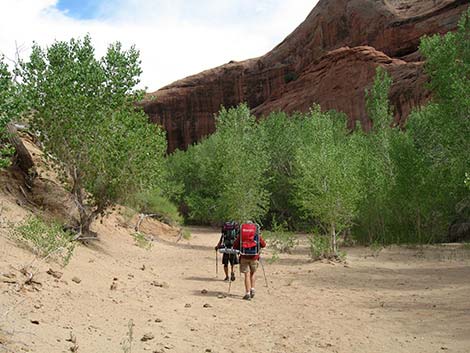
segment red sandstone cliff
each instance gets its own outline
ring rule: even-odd
[[[317,102],[324,110],[335,109],[346,113],[352,121],[360,120],[366,127],[369,123],[365,113],[364,90],[370,86],[377,66],[384,66],[394,79],[391,96],[395,109],[397,122],[403,121],[413,107],[426,101],[430,97],[424,86],[426,78],[423,72],[423,63],[417,50],[420,37],[426,34],[443,33],[455,29],[462,12],[470,5],[468,0],[320,0],[304,22],[280,44],[264,56],[240,62],[232,62],[178,81],[149,95],[143,106],[151,121],[164,125],[168,135],[169,151],[187,146],[214,131],[214,115],[222,106],[232,106],[246,101],[256,116],[268,115],[272,110],[304,111]]]

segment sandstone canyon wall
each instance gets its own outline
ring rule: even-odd
[[[214,116],[222,105],[229,107],[246,101],[254,114],[260,117],[278,109],[288,112],[307,110],[313,103],[319,103],[323,110],[333,109],[347,113],[351,123],[358,119],[367,130],[370,123],[365,113],[364,90],[371,85],[377,66],[383,66],[391,75],[394,81],[390,97],[395,108],[396,123],[402,123],[413,107],[429,99],[429,95],[424,86],[426,81],[422,60],[417,49],[420,37],[427,34],[444,33],[455,29],[461,15],[469,5],[469,0],[320,0],[304,22],[280,44],[264,56],[240,62],[232,62],[177,81],[149,95],[142,104],[151,121],[163,125],[167,131],[169,152],[186,146],[213,132],[215,128]]]

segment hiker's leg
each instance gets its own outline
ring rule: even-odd
[[[234,281],[236,279],[234,271],[234,265],[235,264],[231,263],[231,281]]]
[[[250,270],[249,261],[246,259],[241,258],[240,261],[240,272],[244,274],[245,294],[244,299],[250,299],[250,290],[251,286],[250,275]]]
[[[245,274],[244,272],[245,278],[245,293],[250,293],[251,283],[251,274],[250,272],[246,272]]]
[[[250,272],[250,279],[251,287],[248,289],[254,289],[255,287],[255,272]]]
[[[225,280],[227,280],[229,279],[228,274],[228,268],[229,258],[228,254],[224,253],[223,256],[222,261],[224,268],[225,276]]]
[[[255,260],[250,263],[250,280],[251,284],[250,291],[250,296],[252,299],[255,295],[255,274],[259,264],[257,260]]]

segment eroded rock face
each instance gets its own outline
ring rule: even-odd
[[[268,115],[272,110],[305,111],[314,103],[318,103],[324,110],[333,109],[344,112],[349,116],[351,125],[358,119],[366,129],[370,124],[365,112],[364,90],[371,85],[377,66],[384,66],[392,76],[394,82],[391,93],[391,100],[395,107],[396,121],[401,124],[414,106],[424,103],[430,97],[424,86],[426,79],[423,69],[423,62],[417,50],[420,37],[426,34],[443,33],[456,28],[460,16],[469,5],[469,0],[320,0],[304,22],[280,44],[265,56],[240,62],[232,62],[178,81],[149,95],[143,103],[144,109],[152,121],[164,126],[168,133],[169,152],[188,145],[215,131],[214,114],[218,112],[221,106],[233,106],[246,101],[257,116]]]

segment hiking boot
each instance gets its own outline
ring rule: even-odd
[[[231,281],[234,281],[236,278],[234,273],[232,271],[231,276]]]
[[[228,281],[229,279],[229,277],[227,275],[224,280],[224,281]]]
[[[253,298],[254,298],[255,294],[255,290],[253,287],[250,291],[250,297]]]
[[[243,299],[246,300],[251,300],[251,298],[250,293],[249,295],[248,293],[244,295]]]

